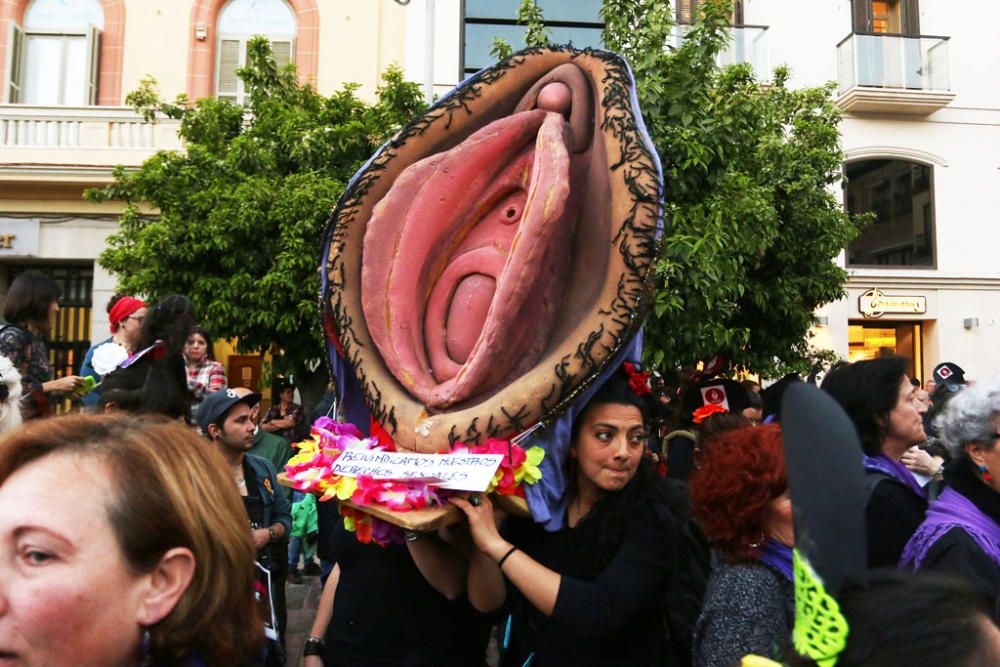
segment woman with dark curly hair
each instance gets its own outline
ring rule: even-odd
[[[510,518],[499,532],[489,498],[476,496],[476,505],[461,499],[452,499],[466,513],[476,549],[469,562],[468,593],[471,604],[481,612],[492,612],[504,606],[509,610],[501,625],[502,666],[602,665],[639,666],[670,664],[661,618],[660,595],[670,578],[677,542],[677,511],[681,498],[672,496],[669,483],[659,478],[645,454],[649,408],[643,399],[631,390],[624,372],[619,372],[598,390],[575,421],[568,465],[570,478],[565,527],[552,533],[529,520]]]
[[[170,295],[161,300],[156,306],[148,310],[136,346],[137,352],[104,377],[100,389],[99,405],[101,410],[114,409],[138,413],[159,414],[174,418],[189,418],[190,393],[187,384],[187,376],[182,355],[183,346],[193,325],[193,303],[182,295]]]
[[[695,629],[693,664],[702,667],[731,667],[748,653],[775,657],[794,624],[794,595],[791,548],[794,541],[791,506],[780,427],[775,424],[726,432],[713,440],[711,445],[698,451],[691,481],[692,512],[723,558],[709,579],[701,615]]]
[[[913,446],[926,441],[922,418],[927,409],[906,373],[907,363],[903,357],[886,357],[838,366],[827,375],[822,386],[844,409],[853,422],[861,443],[865,472],[865,504],[866,532],[869,567],[896,567],[906,544],[923,520],[928,507],[927,494],[910,471],[900,462],[903,455]]]
[[[18,276],[9,287],[3,304],[2,315],[8,324],[0,325],[0,355],[8,357],[20,374],[22,386],[20,406],[22,417],[26,420],[49,416],[52,412],[52,400],[62,400],[63,395],[76,389],[84,380],[80,377],[72,374],[54,379],[44,339],[54,324],[59,308],[58,301],[62,291],[51,277],[36,271],[26,271]]]

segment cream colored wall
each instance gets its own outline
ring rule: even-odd
[[[317,87],[321,93],[328,95],[342,88],[345,83],[361,83],[360,96],[373,101],[381,73],[392,63],[403,63],[403,36],[406,8],[391,0],[318,0],[320,16],[320,46]]]
[[[126,4],[124,61],[122,86],[123,96],[137,88],[141,79],[151,74],[157,79],[161,93],[165,99],[172,100],[179,94],[185,91],[189,49],[191,44],[190,25],[192,2],[176,0],[128,0]]]
[[[403,64],[406,14],[412,10],[391,0],[317,0],[320,19],[320,52],[316,86],[319,91],[328,95],[342,88],[343,84],[350,82],[361,84],[360,95],[369,100],[373,100],[381,72],[393,62]],[[126,5],[126,27],[123,78],[123,95],[135,89],[143,77],[151,75],[157,79],[161,93],[168,100],[185,91],[192,28],[190,24],[192,2],[173,0],[129,0]]]

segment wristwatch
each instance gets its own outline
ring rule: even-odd
[[[323,639],[313,636],[309,636],[305,641],[303,651],[303,657],[312,656],[322,656],[325,648],[325,642]]]
[[[271,542],[275,542],[278,537],[277,532],[273,526],[268,526],[269,540]]]

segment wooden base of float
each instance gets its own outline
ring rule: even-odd
[[[407,530],[419,532],[431,532],[463,520],[463,514],[458,507],[451,505],[440,505],[412,511],[400,512],[377,506],[361,506],[348,501],[336,501],[339,503],[356,510],[364,512]],[[490,494],[491,502],[509,514],[525,517],[530,515],[526,500],[520,496]],[[293,486],[285,473],[281,472],[277,476],[278,482],[287,487]]]

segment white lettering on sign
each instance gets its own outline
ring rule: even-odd
[[[926,296],[890,296],[885,294],[878,288],[874,288],[862,294],[859,299],[859,310],[865,318],[875,319],[887,314],[922,314],[926,312]]]
[[[26,219],[12,218],[0,216],[0,256],[38,256],[40,243],[40,221],[36,219]]]
[[[430,454],[347,449],[337,458],[331,469],[334,474],[346,477],[366,476],[379,480],[417,480],[428,481],[435,486],[455,490],[481,492],[486,490],[503,458],[503,454]]]

